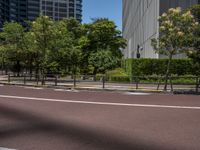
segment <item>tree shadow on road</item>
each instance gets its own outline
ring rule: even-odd
[[[32,113],[25,111],[21,110],[17,110],[17,109],[0,105],[0,115],[13,120],[14,120],[21,123],[20,124],[11,126],[0,127],[0,142],[2,138],[3,140],[8,139],[14,137],[19,137],[25,135],[30,135],[37,132],[38,133],[50,133],[55,136],[59,138],[64,138],[69,139],[69,138],[76,143],[82,143],[83,145],[87,143],[87,146],[91,147],[91,150],[99,150],[97,149],[106,150],[165,150],[162,146],[162,148],[151,143],[146,143],[142,141],[135,138],[135,140],[130,140],[112,134],[112,135],[108,133],[102,133],[102,131],[100,131],[94,130],[88,127],[84,127],[80,125],[77,125],[69,123],[64,123],[58,122],[52,119],[47,118],[42,116],[33,115]],[[66,143],[67,145],[67,140]]]

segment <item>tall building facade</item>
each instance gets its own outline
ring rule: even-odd
[[[146,58],[159,58],[163,56],[156,54],[151,45],[151,39],[159,37],[159,26],[158,19],[160,15],[168,10],[169,8],[180,7],[184,9],[199,2],[199,0],[123,0],[123,37],[128,40],[127,41],[127,47],[128,48],[124,49],[124,54],[126,58],[137,58],[137,57],[139,53],[141,57]]]
[[[1,0],[0,3],[0,26],[7,20],[9,20],[9,2],[6,0]]]
[[[60,20],[60,19],[72,17],[77,19],[77,20],[81,22],[82,20],[82,0],[0,0],[0,27],[6,21],[16,21],[25,24],[26,19],[27,20],[33,20],[40,15],[45,15],[50,17],[55,20]]]
[[[55,20],[59,20],[63,18],[68,18],[72,17],[77,19],[77,20],[81,21],[82,15],[82,0],[41,0],[40,7],[41,13],[44,15],[49,16]]]

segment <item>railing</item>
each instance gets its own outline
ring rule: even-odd
[[[14,74],[10,73],[6,76],[4,74],[3,79],[1,79],[0,78],[1,82],[12,84],[35,85],[59,86],[71,88],[80,87],[84,88],[85,87],[91,87],[105,89],[128,89],[126,90],[134,89],[138,90],[141,89],[145,89],[161,91],[164,89],[165,80],[165,76],[112,76],[96,75],[98,76],[90,75],[75,75],[77,76],[69,75],[62,75],[47,74],[43,75],[31,74],[21,74],[18,76]],[[188,90],[192,90],[196,92],[199,92],[200,84],[200,77],[196,76],[171,76],[168,80],[168,90],[172,91],[177,90],[185,89]]]

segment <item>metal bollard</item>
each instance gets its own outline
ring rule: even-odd
[[[56,74],[55,79],[55,86],[57,86],[58,80],[58,76]]]
[[[37,73],[36,78],[36,82],[38,86],[39,83],[39,75]]]
[[[10,79],[10,74],[8,74],[8,82],[9,84],[11,80]]]
[[[170,77],[170,80],[171,92],[174,92],[172,80],[172,77]]]
[[[74,74],[73,79],[74,89],[76,86],[76,74],[75,76]]]
[[[26,74],[24,74],[24,85],[26,85]]]
[[[139,89],[139,77],[136,77],[136,89]]]
[[[196,79],[196,93],[200,92],[199,91],[199,87],[200,81],[198,76]]]
[[[103,89],[105,89],[105,76],[102,77]]]

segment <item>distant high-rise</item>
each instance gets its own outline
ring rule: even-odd
[[[144,58],[159,58],[163,56],[161,56],[156,54],[151,45],[151,39],[159,37],[159,27],[158,18],[161,14],[165,12],[170,8],[179,7],[183,8],[183,9],[200,2],[200,0],[123,0],[123,37],[127,39],[127,47],[124,51],[124,54],[126,58],[136,58],[138,54],[138,53]],[[182,57],[181,54],[180,57]]]
[[[0,27],[6,21],[15,21],[19,22],[23,24],[27,20],[33,20],[41,14],[41,15],[45,15],[50,17],[55,20],[60,20],[60,19],[72,17],[77,19],[77,20],[81,22],[82,20],[82,0],[1,0],[0,3]]]
[[[7,20],[9,20],[9,4],[8,0],[1,0],[0,3],[0,26]]]
[[[49,16],[55,20],[59,20],[63,18],[68,18],[72,17],[77,19],[77,20],[81,21],[82,15],[82,0],[41,0],[40,6],[40,10],[43,15]]]

